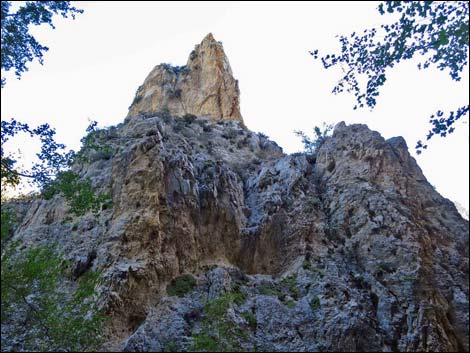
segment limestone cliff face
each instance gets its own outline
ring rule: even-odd
[[[215,40],[212,34],[208,34],[198,46],[191,52],[186,66],[180,67],[173,67],[167,64],[158,65],[153,69],[137,91],[134,101],[130,107],[128,116],[133,117],[140,113],[155,113],[161,111],[166,111],[173,116],[182,116],[186,114],[191,114],[213,120],[231,120],[242,121],[239,105],[239,94],[238,81],[233,78],[232,71],[228,59],[225,54],[221,43]]]
[[[105,156],[87,151],[90,162],[75,165],[73,169],[84,178],[90,178],[95,190],[111,192],[113,207],[103,210],[98,218],[87,215],[65,223],[67,204],[60,195],[48,201],[39,198],[32,202],[14,238],[27,244],[55,243],[77,267],[103,271],[104,282],[100,288],[101,301],[111,318],[109,335],[105,350],[144,351],[197,351],[210,349],[202,344],[215,341],[219,349],[242,351],[469,351],[469,226],[450,201],[439,195],[427,181],[416,162],[409,154],[404,140],[399,137],[386,140],[366,126],[338,124],[333,133],[314,155],[299,154],[287,155],[271,140],[250,131],[237,118],[213,122],[214,117],[170,117],[164,113],[134,115],[124,123],[103,133],[101,143],[113,149],[113,156]],[[197,286],[182,297],[168,296],[167,285],[182,274],[191,274],[196,278]],[[243,299],[229,302],[218,317],[212,317],[207,305],[234,293]],[[205,39],[196,52],[215,45],[210,37]]]

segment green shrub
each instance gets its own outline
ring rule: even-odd
[[[325,276],[325,270],[323,269],[318,268],[314,267],[310,267],[310,269],[309,269],[313,274],[313,275],[317,277],[322,278]]]
[[[204,309],[206,315],[213,319],[219,319],[223,317],[226,313],[227,309],[234,303],[238,305],[242,305],[246,300],[246,296],[239,292],[230,292],[222,295],[218,298],[207,303]]]
[[[291,296],[296,300],[298,300],[300,296],[300,290],[297,286],[297,281],[295,276],[290,276],[285,278],[281,281],[281,285],[286,286]]]
[[[305,260],[302,265],[302,268],[305,270],[310,270],[311,268],[311,263],[309,261]]]
[[[114,153],[114,150],[110,144],[105,141],[107,140],[115,135],[115,129],[96,129],[97,121],[92,121],[86,130],[88,134],[81,139],[82,147],[80,151],[74,155],[74,161],[86,163],[90,162],[89,153],[91,151],[95,151],[98,155],[100,157],[96,159],[107,159],[111,158]]]
[[[207,332],[203,332],[201,333],[192,335],[193,341],[193,345],[191,348],[191,350],[199,352],[199,351],[214,352],[218,352],[222,350],[220,350],[218,341]]]
[[[173,279],[167,287],[167,292],[169,296],[175,296],[182,297],[186,294],[190,292],[196,285],[196,280],[193,276],[189,274],[186,274]]]
[[[65,224],[69,223],[73,221],[72,217],[66,216],[68,217],[64,217],[61,222],[61,224]]]
[[[320,300],[318,296],[315,296],[312,301],[311,300],[310,306],[312,310],[316,310],[320,308],[321,306]]]
[[[300,289],[296,286],[290,288],[290,293],[292,297],[294,300],[298,300],[300,297]]]
[[[287,301],[285,305],[289,308],[291,309],[295,307],[296,306],[296,302],[291,300],[290,300],[288,301]]]
[[[102,330],[105,322],[105,318],[96,307],[96,295],[95,288],[99,279],[99,274],[90,271],[80,278],[77,287],[71,294],[67,289],[65,278],[67,265],[52,248],[41,246],[18,252],[14,243],[2,252],[1,281],[2,325],[7,322],[24,335],[17,335],[24,338],[23,345],[24,350],[43,351],[51,351],[64,350],[68,351],[95,350],[102,342]],[[18,322],[17,317],[25,313],[30,320]]]
[[[294,276],[288,276],[281,280],[281,285],[285,286],[289,288],[296,286],[297,282],[296,277]]]
[[[178,346],[176,342],[172,341],[171,342],[167,342],[164,347],[164,352],[179,352]]]
[[[316,153],[318,150],[324,143],[329,136],[330,136],[333,129],[333,125],[324,123],[321,128],[317,126],[314,127],[314,134],[312,138],[311,138],[301,131],[295,131],[296,136],[300,137],[304,146],[304,150],[308,153]]]
[[[239,340],[247,340],[247,334],[231,322],[227,320],[226,315],[228,309],[232,304],[242,305],[246,298],[240,291],[222,294],[219,298],[209,301],[204,308],[204,315],[205,317],[201,331],[192,335],[193,343],[191,350],[198,351],[220,352],[229,351],[240,351]]]
[[[245,279],[241,279],[233,285],[231,295],[233,302],[238,305],[242,305],[246,300],[246,296],[241,290],[243,282],[244,284]]]
[[[256,317],[253,313],[249,312],[241,314],[241,315],[247,322],[250,328],[255,329],[257,328],[257,321]]]
[[[268,283],[264,283],[260,285],[258,289],[260,294],[270,296],[274,296],[279,298],[281,301],[284,296],[282,292],[278,289],[276,288],[274,284]]]

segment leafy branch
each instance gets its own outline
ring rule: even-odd
[[[16,13],[10,13],[11,5],[11,1],[1,1],[1,69],[7,71],[14,70],[16,76],[20,78],[22,74],[28,70],[27,64],[37,58],[42,65],[43,63],[43,55],[49,48],[40,44],[28,31],[30,25],[40,25],[44,23],[48,24],[55,29],[52,19],[54,15],[60,15],[66,19],[69,14],[74,20],[76,15],[83,13],[83,10],[70,6],[70,1],[32,1],[28,2],[18,9]],[[1,83],[2,89],[6,83],[6,79],[2,76]]]
[[[468,65],[469,35],[469,1],[384,1],[378,5],[378,10],[381,15],[397,14],[400,18],[392,24],[384,24],[377,28],[365,29],[362,34],[354,32],[348,36],[338,36],[341,48],[339,53],[319,55],[319,49],[309,52],[316,59],[320,59],[325,69],[339,65],[343,70],[343,75],[331,92],[337,94],[346,91],[353,94],[357,100],[353,109],[368,107],[372,109],[376,106],[381,87],[386,83],[388,70],[400,62],[420,56],[422,58],[418,64],[418,69],[426,69],[432,66],[442,71],[447,70],[452,80],[460,81],[464,70]],[[438,112],[438,117],[431,116],[430,122],[433,126],[426,137],[427,141],[435,135],[444,137],[453,132],[455,128],[454,123],[463,116],[468,115],[469,103],[447,114],[447,118],[443,118],[444,112]],[[416,146],[418,153],[428,146],[419,141]]]

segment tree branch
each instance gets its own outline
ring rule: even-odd
[[[21,172],[15,171],[17,170],[11,169],[2,159],[1,163],[2,167],[4,167],[9,172],[18,176],[30,178],[34,179],[35,178],[40,174],[42,174],[43,173],[33,174],[26,174]],[[48,174],[44,174],[44,176],[51,177],[55,175]]]

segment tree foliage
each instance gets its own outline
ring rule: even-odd
[[[104,193],[96,194],[93,190],[90,179],[84,180],[76,173],[68,168],[76,161],[85,162],[84,151],[96,150],[102,153],[102,147],[96,135],[100,130],[96,129],[96,122],[92,122],[87,129],[88,135],[82,138],[83,148],[78,154],[73,151],[66,152],[65,145],[56,142],[54,138],[56,132],[48,124],[44,124],[34,129],[13,119],[9,122],[1,121],[1,140],[2,144],[0,149],[1,159],[1,178],[2,186],[17,186],[23,178],[27,178],[42,189],[42,195],[47,201],[55,195],[60,194],[65,197],[70,207],[69,212],[76,216],[82,216],[89,211],[97,215],[104,204],[110,205],[110,196]],[[15,158],[4,150],[6,143],[20,132],[25,133],[32,137],[40,138],[41,146],[40,152],[36,154],[39,160],[28,170],[21,170],[15,166],[17,162]]]
[[[12,1],[1,1],[1,69],[7,71],[14,70],[16,76],[20,78],[22,74],[28,70],[27,64],[37,58],[42,65],[43,61],[43,55],[49,48],[42,45],[29,33],[29,25],[36,25],[47,24],[54,28],[53,20],[53,16],[58,14],[66,19],[69,15],[74,19],[76,14],[82,13],[84,11],[71,6],[69,1],[35,1],[27,2],[14,13],[10,13]],[[5,84],[6,80],[3,76],[1,82],[2,88]]]
[[[75,284],[67,279],[70,275],[70,263],[63,261],[61,254],[51,247],[39,246],[35,247],[27,246],[11,239],[17,220],[11,210],[4,208],[2,196],[1,223],[1,295],[2,347],[13,342],[19,346],[9,347],[13,350],[38,351],[76,351],[97,349],[103,338],[101,334],[105,318],[97,307],[96,287],[99,280],[99,274],[88,270]],[[80,216],[89,211],[98,212],[102,203],[109,201],[109,197],[103,194],[97,195],[92,191],[90,180],[82,181],[77,173],[67,170],[76,159],[73,151],[67,152],[64,145],[55,141],[55,130],[47,123],[35,128],[11,118],[11,121],[1,120],[1,185],[16,188],[24,177],[43,189],[46,198],[60,192],[71,205],[70,213]],[[27,64],[37,58],[42,65],[43,53],[49,49],[41,45],[29,32],[29,24],[38,25],[46,23],[53,27],[52,19],[55,14],[74,16],[83,11],[72,7],[68,1],[41,1],[27,2],[14,13],[10,13],[12,2],[1,1],[1,69],[5,71],[13,70],[18,78],[28,69]],[[30,169],[20,169],[16,156],[7,152],[6,144],[19,134],[25,134],[30,137],[39,139],[41,147],[37,154],[38,160]],[[1,87],[5,86],[6,81],[2,76]]]
[[[193,276],[189,274],[185,274],[173,279],[167,287],[167,294],[170,296],[177,296],[182,297],[191,291],[196,285],[196,280]]]
[[[55,180],[52,181],[45,185],[42,191],[43,197],[47,200],[51,199],[54,195],[59,194],[63,195],[68,202],[70,208],[69,212],[76,216],[82,216],[90,211],[97,215],[101,210],[102,205],[106,204],[107,206],[111,201],[110,196],[104,193],[96,194],[91,187],[91,182],[88,178],[86,181],[81,181],[79,175],[69,170],[60,173]]]
[[[46,183],[59,172],[68,167],[73,156],[73,152],[65,152],[65,145],[55,142],[55,130],[48,124],[43,124],[35,128],[31,128],[26,124],[13,119],[6,121],[2,118],[1,127],[1,177],[2,187],[7,186],[16,187],[20,182],[22,177],[28,178],[35,184],[40,186]],[[73,18],[84,11],[71,6],[69,1],[35,1],[27,2],[18,8],[16,12],[11,12],[13,2],[7,1],[1,1],[1,68],[3,72],[13,70],[18,78],[28,70],[27,64],[37,58],[42,65],[43,61],[43,53],[49,49],[41,44],[29,33],[29,25],[49,24],[54,29],[53,20],[54,15],[60,15],[66,19],[69,15]],[[11,154],[6,153],[5,144],[13,137],[20,133],[25,133],[40,140],[41,144],[41,150],[37,155],[39,162],[35,163],[29,171],[17,170],[17,159]],[[1,86],[3,89],[7,81],[2,76]]]
[[[241,342],[247,341],[248,333],[235,325],[227,314],[228,309],[234,305],[241,306],[246,301],[246,296],[238,290],[225,293],[216,299],[208,301],[204,307],[204,317],[200,331],[192,334],[193,345],[189,349],[193,351],[226,352],[241,351]]]
[[[15,217],[13,213],[9,210],[3,209],[1,209],[1,240],[2,244],[6,239],[12,235],[15,223]]]
[[[89,271],[80,279],[76,288],[71,294],[66,285],[66,277],[69,271],[69,264],[63,261],[61,256],[52,248],[41,246],[18,252],[16,244],[12,244],[2,253],[1,274],[2,326],[2,347],[4,336],[3,326],[7,336],[11,334],[22,337],[21,342],[22,350],[45,351],[57,351],[61,350],[72,351],[93,350],[97,348],[102,341],[102,329],[105,319],[96,304],[95,288],[99,280],[99,273]]]
[[[19,184],[21,177],[27,177],[34,183],[39,186],[43,185],[59,172],[65,168],[67,168],[72,160],[74,155],[74,151],[66,152],[65,145],[55,142],[55,129],[51,128],[49,124],[43,124],[35,128],[30,128],[28,124],[22,123],[12,118],[10,121],[1,121],[1,146],[0,150],[1,160],[1,179],[2,185],[10,185],[14,187]],[[38,161],[33,165],[29,171],[23,171],[16,168],[17,160],[10,154],[5,151],[6,143],[19,133],[25,133],[32,138],[39,138],[41,145],[40,153],[37,153]]]
[[[333,89],[334,94],[346,91],[355,95],[356,101],[354,109],[365,107],[375,108],[381,87],[385,84],[388,70],[404,60],[420,57],[419,70],[434,67],[447,72],[452,80],[460,81],[463,70],[468,64],[469,36],[469,2],[465,1],[384,1],[377,7],[380,15],[399,16],[398,20],[391,24],[384,24],[377,28],[366,29],[361,33],[353,33],[348,36],[343,35],[339,36],[341,48],[339,53],[320,55],[318,49],[309,53],[316,59],[320,59],[326,69],[336,66],[342,67],[344,74]],[[455,130],[454,123],[469,112],[468,103],[446,114],[440,110],[430,118],[432,129],[428,132],[427,141],[437,134],[443,137]],[[419,153],[428,146],[420,140],[416,147]],[[360,83],[363,77],[367,82],[365,86]]]

